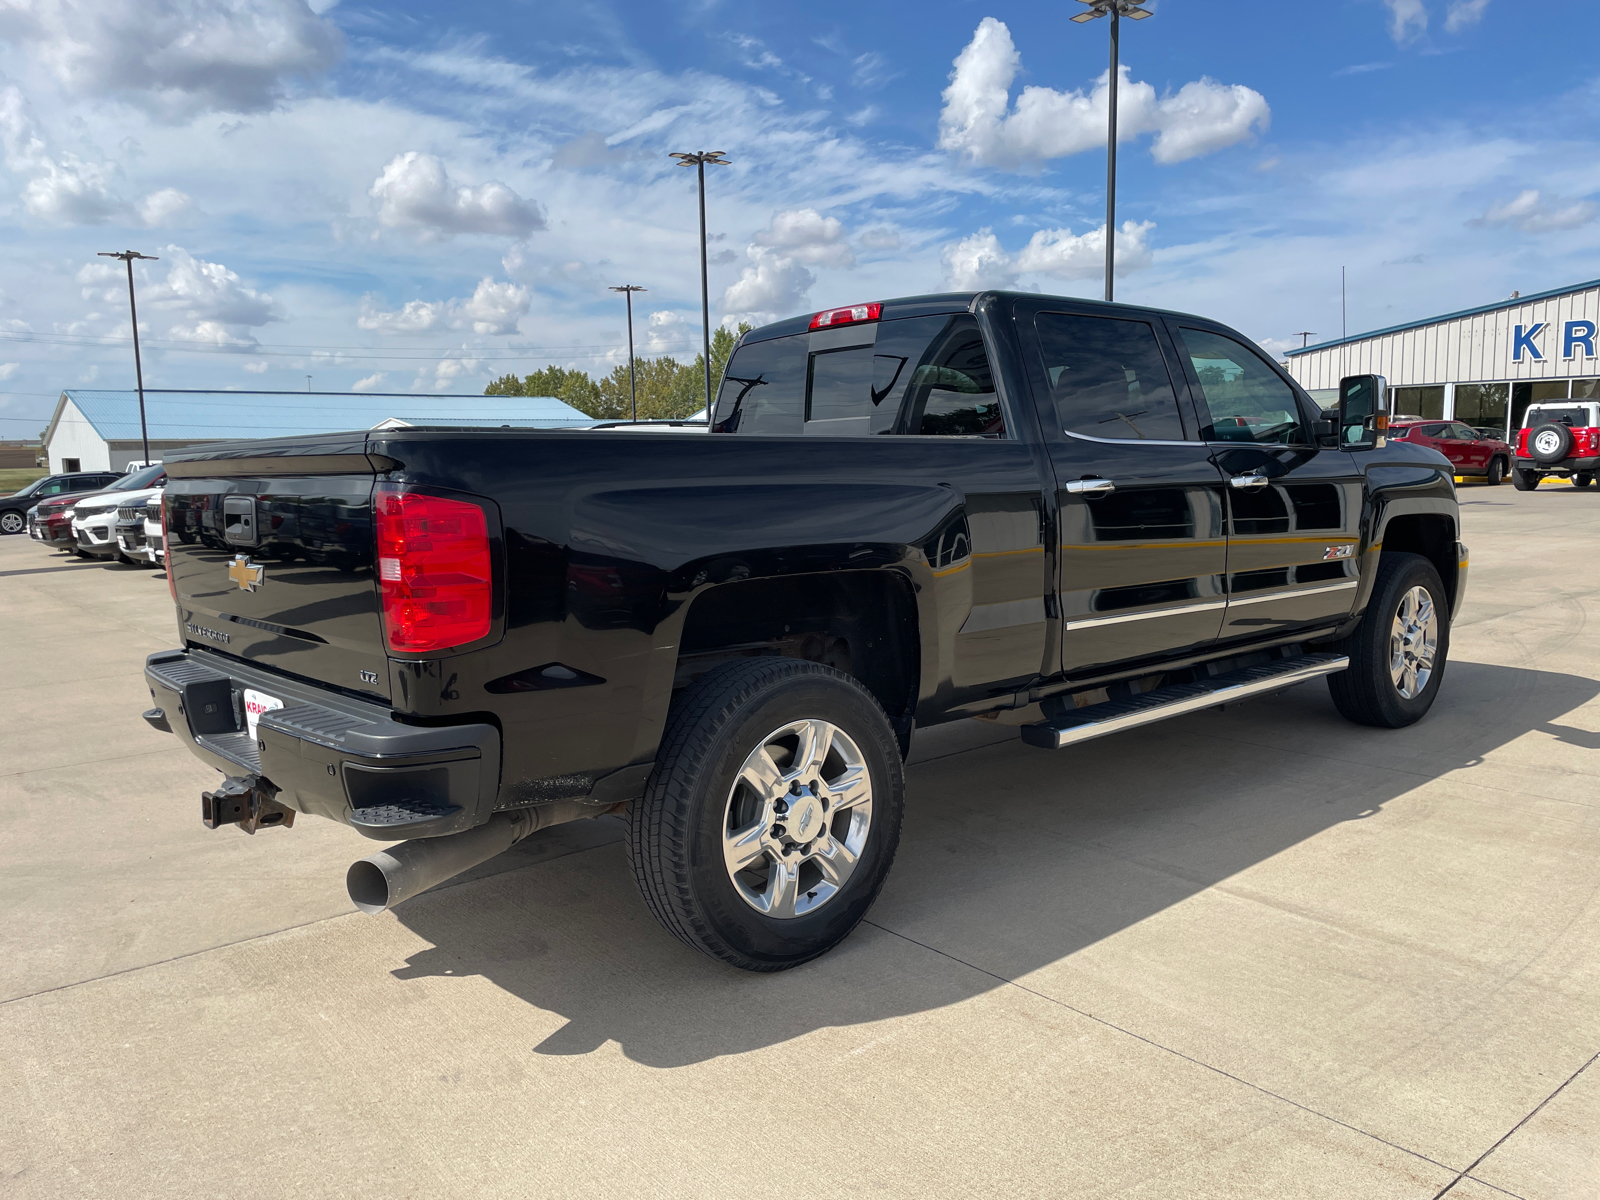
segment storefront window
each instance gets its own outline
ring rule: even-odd
[[[1600,379],[1577,379],[1571,381],[1571,399],[1600,399]]]
[[[1568,380],[1544,381],[1529,383],[1514,383],[1512,389],[1511,429],[1520,429],[1526,411],[1531,404],[1568,399]]]
[[[1394,389],[1392,412],[1397,416],[1412,416],[1434,419],[1443,418],[1444,390],[1443,386],[1399,387]]]
[[[1487,383],[1483,384],[1456,384],[1454,419],[1474,428],[1505,430],[1509,393],[1509,385],[1505,383]]]

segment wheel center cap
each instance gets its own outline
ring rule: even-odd
[[[792,808],[789,815],[788,823],[792,840],[799,842],[809,841],[815,834],[820,824],[819,804],[815,798],[807,796]]]

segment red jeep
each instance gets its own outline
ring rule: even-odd
[[[1389,421],[1390,437],[1435,448],[1451,461],[1456,475],[1466,477],[1482,477],[1489,486],[1498,485],[1512,467],[1512,453],[1507,443],[1457,421],[1444,421],[1416,417],[1396,416]]]
[[[1530,406],[1517,436],[1513,481],[1518,490],[1532,490],[1544,476],[1568,476],[1576,487],[1590,486],[1600,465],[1600,402],[1578,400],[1548,402]]]

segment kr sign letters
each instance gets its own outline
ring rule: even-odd
[[[1562,359],[1570,360],[1577,356],[1580,346],[1583,358],[1596,357],[1596,321],[1586,319],[1566,321],[1562,329],[1561,342]],[[1530,361],[1545,361],[1545,356],[1537,341],[1547,328],[1547,322],[1537,322],[1529,326],[1515,325],[1513,331],[1512,362],[1523,362],[1525,353]]]

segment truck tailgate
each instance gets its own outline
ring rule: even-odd
[[[242,474],[254,466],[281,472],[293,469],[293,457],[276,463],[204,461],[181,464],[185,477],[172,478],[166,492],[167,554],[177,596],[179,621],[186,642],[349,691],[390,699],[388,664],[373,566],[373,472],[322,474]],[[327,457],[305,457],[304,466],[314,470],[332,465]],[[344,455],[345,464],[364,461],[360,455]]]

